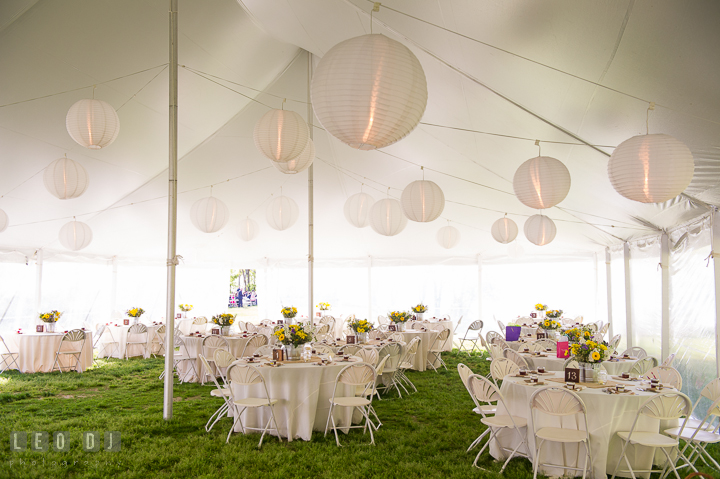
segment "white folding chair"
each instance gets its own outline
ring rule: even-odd
[[[489,348],[489,352],[492,359],[503,358],[504,356],[503,351],[504,351],[502,347],[501,346],[496,344],[492,344]]]
[[[207,329],[207,322],[208,322],[206,317],[195,317],[192,323],[192,331],[190,332],[198,332],[205,333]]]
[[[256,335],[249,339],[246,343],[241,355],[241,357],[245,357],[250,356],[260,347],[268,344],[268,338],[264,335]]]
[[[427,353],[427,366],[431,367],[437,373],[436,362],[447,370],[447,366],[443,359],[442,360],[443,345],[447,340],[450,333],[449,329],[444,328],[437,336]]]
[[[415,321],[410,324],[411,329],[415,330],[419,330],[425,327],[425,323],[424,323],[420,321]]]
[[[221,378],[225,387],[228,387],[229,383],[226,374],[227,368],[238,359],[235,356],[225,349],[214,349],[213,362],[216,371]],[[211,368],[207,368],[208,374],[212,377],[216,377]]]
[[[368,338],[371,340],[383,340],[387,337],[386,333],[377,329],[373,330],[368,333]]]
[[[533,478],[536,478],[541,460],[542,445],[546,442],[556,442],[564,445],[570,443],[584,443],[586,453],[584,467],[573,467],[561,464],[542,463],[546,465],[566,470],[583,471],[583,479],[589,471],[592,476],[592,458],[586,408],[584,403],[577,394],[569,390],[557,387],[549,387],[535,391],[530,399],[530,404],[536,447],[534,457]],[[538,427],[538,413],[559,418],[560,423],[564,417],[573,416],[575,420],[575,428],[561,427]],[[577,417],[581,416],[582,421]]]
[[[462,338],[460,338],[460,343],[458,347],[458,353],[464,349],[464,343],[467,342],[473,346],[470,349],[469,353],[472,353],[476,348],[480,351],[480,347],[476,344],[479,340],[483,340],[482,335],[483,322],[480,320],[476,320],[470,324]]]
[[[673,428],[663,431],[668,435],[672,437],[681,439],[685,442],[685,446],[681,452],[694,469],[698,458],[702,459],[705,465],[720,471],[720,464],[710,455],[706,449],[707,445],[720,443],[720,434],[718,431],[718,425],[714,424],[716,419],[720,416],[720,397],[714,401],[701,421],[696,421],[696,425],[693,428],[686,420],[683,431],[680,427]],[[689,454],[685,453],[690,448]],[[707,460],[713,463],[711,466]]]
[[[573,357],[571,356],[564,361],[562,370],[564,371],[566,368],[579,369],[579,364],[577,360]]]
[[[223,336],[217,335],[209,335],[202,340],[202,353],[206,358],[209,363],[213,364],[216,350],[221,349],[229,352],[230,349],[227,341]],[[205,375],[201,370],[200,381],[204,386],[205,380]],[[213,375],[213,369],[208,370],[208,374]]]
[[[458,364],[458,372],[462,381],[475,405],[473,412],[484,416],[494,414],[496,413],[497,408],[495,404],[482,405],[478,402],[475,396],[470,389],[468,379],[474,374],[470,368],[462,363]]]
[[[344,346],[338,350],[338,354],[347,355],[355,355],[361,348],[362,350],[362,346],[358,344],[349,344],[351,345],[346,345]]]
[[[504,357],[516,363],[520,369],[533,369],[532,364],[530,363],[517,352],[509,348],[503,350]]]
[[[359,357],[363,362],[372,365],[373,367],[377,366],[379,358],[377,349],[373,347],[363,347],[355,353],[355,356]]]
[[[682,390],[682,378],[679,372],[675,368],[669,367],[656,366],[651,369],[642,376],[647,379],[657,379],[663,384],[669,384],[678,390]]]
[[[609,328],[609,323],[605,324],[600,328],[598,332],[604,337],[608,332]]]
[[[498,320],[497,319],[497,323],[499,327],[499,329],[501,333],[505,331],[506,331],[506,326],[502,321]]]
[[[193,377],[198,375],[195,366],[195,358],[190,355],[184,342],[179,333],[174,336],[174,342],[173,369],[178,375],[179,382],[183,383],[191,372],[193,373]],[[188,361],[190,366],[186,371],[181,378],[178,366],[182,363]],[[158,377],[162,380],[165,375],[165,371]]]
[[[322,354],[326,355],[329,354],[334,355],[335,351],[329,346],[325,344],[317,342],[316,342],[312,344],[312,349],[318,354]]]
[[[96,347],[98,351],[97,356],[100,357],[113,357],[113,349],[118,357],[122,357],[119,342],[113,337],[112,328],[105,325],[101,325],[99,324],[95,333],[95,341],[94,350]]]
[[[676,356],[676,353],[672,353],[662,362],[661,366],[664,367],[672,367],[674,360]]]
[[[404,342],[404,337],[403,333],[399,332],[394,332],[388,336],[388,339],[391,339],[397,342]]]
[[[60,355],[69,356],[75,360],[75,366],[67,366],[69,371],[73,369],[77,372],[81,372],[80,367],[82,352],[86,339],[86,335],[84,331],[80,329],[75,329],[64,334],[56,352],[55,359],[51,372],[53,372],[56,368],[62,373],[63,372],[60,360]]]
[[[654,357],[644,357],[646,358],[639,359],[634,363],[630,370],[630,375],[638,377],[642,376],[652,369],[657,366],[658,362]]]
[[[608,350],[612,352],[615,352],[621,340],[622,335],[621,334],[617,334],[613,336],[608,345]]]
[[[677,432],[677,437],[672,437],[664,434],[644,431],[634,431],[641,416],[661,421],[677,420],[689,416],[692,410],[691,400],[685,395],[679,392],[658,393],[651,397],[641,405],[629,431],[618,431],[617,434],[622,442],[622,451],[615,467],[612,479],[619,473],[625,475],[629,473],[634,477],[636,473],[648,473],[659,472],[663,478],[670,468],[679,479],[674,457],[676,455],[695,471],[693,466],[684,455],[680,454],[678,436],[682,437],[685,424],[684,421]],[[664,469],[658,470],[653,468],[646,470],[634,470],[628,458],[628,446],[634,446],[633,452],[637,453],[637,447],[653,448],[654,451],[661,450],[664,454],[667,462]],[[620,470],[620,464],[624,458],[628,469]]]
[[[376,371],[371,365],[363,363],[349,365],[342,369],[336,378],[333,395],[330,401],[331,405],[325,430],[325,436],[326,436],[331,423],[338,448],[340,444],[337,432],[337,427],[333,414],[336,408],[341,407],[356,409],[360,412],[365,419],[365,425],[354,425],[350,424],[341,427],[343,428],[363,428],[363,433],[368,429],[371,437],[371,444],[374,445],[374,441],[373,428],[378,429],[372,422],[369,415],[376,381]],[[361,389],[365,391],[361,396],[354,395],[349,397],[337,397],[338,384],[350,385],[354,390]]]
[[[151,353],[155,358],[158,354],[163,355],[164,353],[164,345],[166,329],[166,325],[162,324],[154,330],[153,337],[151,341]]]
[[[211,391],[211,396],[215,397],[219,397],[223,399],[223,403],[209,419],[205,426],[206,432],[209,432],[218,421],[224,417],[231,406],[230,396],[231,398],[230,390],[225,386],[220,385],[214,375],[211,376],[216,386],[216,389]],[[211,370],[211,366],[205,357],[201,353],[197,356],[201,361],[204,369]]]
[[[403,346],[398,343],[390,343],[385,345],[378,351],[378,355],[381,361],[387,356],[387,360],[384,365],[383,375],[382,377],[384,385],[383,392],[387,392],[395,388],[398,393],[399,397],[402,397],[400,389],[396,377],[399,365],[403,355]]]
[[[493,360],[490,366],[490,373],[496,385],[498,384],[498,381],[503,380],[506,376],[511,375],[517,375],[520,369],[517,364],[510,360],[506,358],[499,358]]]
[[[0,334],[0,346],[3,346],[0,349],[0,358],[2,361],[0,364],[0,374],[9,369],[15,369],[19,371],[19,366],[17,362],[19,356],[19,352],[15,352],[11,351]]]
[[[259,354],[260,356],[271,357],[272,357],[274,346],[269,344],[268,344],[261,346],[255,350],[253,354]]]
[[[145,357],[147,353],[147,346],[149,333],[146,326],[140,322],[130,327],[127,333],[127,338],[125,350],[125,359],[128,360],[130,356],[129,351],[132,347],[136,347],[140,348],[142,352],[139,356]],[[138,356],[137,354],[132,356]]]
[[[231,398],[231,406],[235,420],[225,442],[229,443],[229,439],[237,424],[239,423],[242,433],[246,434],[246,429],[262,431],[258,449],[261,448],[264,436],[267,432],[274,430],[277,434],[278,438],[282,443],[282,439],[274,412],[274,405],[279,401],[276,399],[272,399],[268,391],[264,378],[254,366],[235,362],[229,366],[227,372],[227,377],[230,383],[229,389]],[[251,408],[261,408],[266,406],[270,411],[270,416],[264,428],[258,428],[245,426],[242,421],[241,416],[246,409]],[[235,387],[249,387],[254,385],[260,385],[264,396],[256,397],[234,395]],[[270,428],[271,421],[276,427]]]
[[[414,364],[415,358],[420,341],[420,337],[414,337],[407,345],[405,349],[405,353],[403,358],[398,365],[398,370],[396,374],[400,386],[409,394],[403,383],[413,388],[416,393],[417,389],[413,382],[406,376],[406,371],[412,368]]]
[[[622,354],[623,356],[627,354],[631,357],[634,357],[638,359],[642,359],[648,356],[647,352],[642,348],[640,347],[633,347],[626,349]]]

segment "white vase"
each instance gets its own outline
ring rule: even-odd
[[[55,322],[47,322],[49,323],[45,323],[45,331],[48,332],[55,332]]]
[[[399,322],[394,324],[396,324],[396,329],[401,332],[405,331],[405,322]]]
[[[304,350],[304,346],[305,345],[301,344],[297,346],[293,346],[292,344],[284,345],[285,349],[286,360],[300,360],[302,354]]]
[[[594,383],[598,382],[599,373],[601,365],[601,363],[591,363],[579,362],[580,370],[581,382]]]
[[[224,336],[229,336],[230,334],[230,332],[231,326],[221,326],[221,335]]]
[[[364,333],[356,333],[358,339],[358,343],[367,343],[368,333],[366,332]]]
[[[284,317],[284,320],[285,324],[292,325],[293,325],[297,324],[297,320],[296,317],[290,318]]]
[[[423,321],[424,319],[424,313],[416,313],[417,321]]]

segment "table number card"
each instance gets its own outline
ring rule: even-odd
[[[388,331],[393,331],[393,332],[397,331],[396,326],[395,324],[392,324],[388,325]]]
[[[278,325],[282,325],[284,324],[284,320],[283,319],[279,319],[277,322]]]
[[[36,325],[36,332],[40,333],[44,332],[44,326],[42,325]]]
[[[130,320],[128,319],[123,319],[123,325],[128,325],[130,324]]]
[[[530,315],[531,318],[537,318],[537,313],[533,312]]]
[[[346,337],[346,344],[356,344],[356,336],[351,335]]]
[[[219,328],[212,328],[211,330],[211,334],[214,335],[220,335],[220,331],[221,332]]]
[[[580,369],[576,368],[565,368],[564,375],[565,373],[565,382],[572,382],[576,383],[580,382]]]
[[[539,332],[536,333],[536,337],[539,341],[539,339],[543,339],[546,338],[546,333],[537,331]]]
[[[177,313],[176,315],[176,319],[181,319],[182,316],[181,313]]]
[[[284,350],[282,349],[273,349],[273,360],[278,361],[284,361]]]

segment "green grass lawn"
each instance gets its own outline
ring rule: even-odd
[[[162,420],[163,382],[157,379],[163,368],[163,359],[110,360],[82,374],[70,373],[34,374],[4,373],[0,380],[0,478],[50,477],[65,478],[196,477],[219,478],[269,477],[273,478],[318,477],[329,479],[379,477],[398,478],[411,477],[434,478],[500,477],[500,466],[486,452],[479,462],[484,471],[471,466],[475,453],[465,453],[465,449],[483,429],[456,371],[458,361],[453,354],[445,353],[449,371],[408,373],[420,391],[400,400],[395,394],[373,404],[384,425],[376,434],[376,447],[369,446],[369,436],[358,430],[341,436],[342,448],[337,448],[331,434],[326,438],[319,432],[314,433],[312,441],[279,442],[275,437],[267,437],[261,450],[257,450],[258,435],[233,434],[229,445],[224,440],[232,420],[224,418],[209,434],[203,429],[207,419],[219,405],[219,399],[209,397],[211,387],[194,384],[175,385],[174,420]],[[9,452],[11,431],[70,431],[72,440],[69,452]],[[121,431],[122,445],[120,452],[83,452],[80,443],[81,431]],[[518,458],[511,461],[502,476],[516,478],[533,477],[530,461]],[[459,359],[478,373],[488,373],[488,364],[482,357],[461,355]]]

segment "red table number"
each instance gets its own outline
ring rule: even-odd
[[[214,335],[220,335],[220,331],[221,332],[219,328],[212,328],[211,330],[211,334]]]
[[[273,360],[278,361],[284,361],[284,351],[283,349],[275,348],[277,349],[273,349]]]
[[[572,382],[576,383],[580,382],[580,369],[576,368],[565,368],[564,372],[565,378],[565,382]]]
[[[36,332],[40,333],[44,332],[44,326],[42,325],[36,325]]]
[[[346,337],[346,344],[355,344],[356,342],[356,336],[352,335]]]
[[[277,322],[278,325],[282,325],[284,324],[284,320],[283,319],[279,319]]]
[[[530,315],[531,318],[537,318],[537,313],[533,312]]]
[[[130,324],[130,320],[128,319],[123,319],[123,325],[128,325]]]
[[[546,333],[542,332],[537,332],[536,335],[536,339],[542,339],[546,338]]]
[[[395,324],[392,324],[388,325],[388,331],[397,331],[396,326]]]

